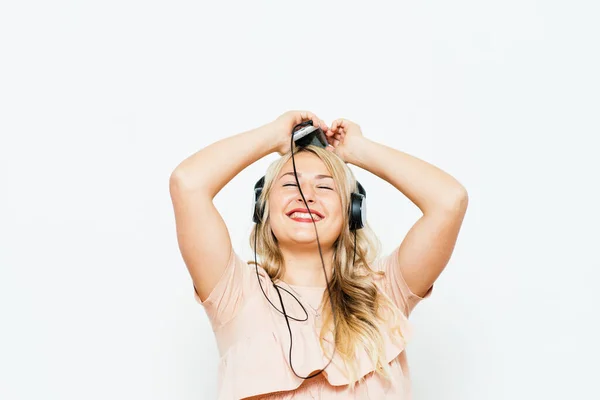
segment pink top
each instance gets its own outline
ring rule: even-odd
[[[401,337],[398,344],[393,343],[387,329],[382,329],[386,346],[386,359],[390,364],[393,379],[391,384],[374,372],[374,367],[366,352],[358,353],[359,376],[367,376],[363,383],[357,383],[354,392],[347,391],[348,380],[336,365],[341,365],[336,352],[332,363],[321,373],[313,378],[305,380],[297,377],[289,366],[289,332],[284,316],[269,304],[259,286],[255,266],[246,264],[232,248],[228,264],[221,278],[206,300],[202,302],[194,290],[195,300],[203,305],[214,331],[220,355],[218,375],[218,400],[263,399],[320,399],[324,400],[345,399],[411,399],[411,384],[405,349]],[[300,322],[289,319],[293,337],[292,364],[297,374],[304,377],[322,369],[330,359],[324,355],[319,343],[320,318],[315,319],[315,313],[311,307],[317,308],[326,289],[317,287],[291,286],[283,282],[276,282],[280,286],[301,295],[295,295],[308,312],[308,320]],[[406,340],[410,340],[413,331],[407,318],[418,302],[430,296],[433,286],[422,299],[411,292],[399,271],[397,247],[392,253],[373,262],[372,269],[386,271],[386,278],[377,278],[376,283],[380,290],[389,296],[402,313],[401,328]],[[275,306],[281,311],[280,299],[266,272],[259,265],[258,270],[264,292]],[[299,319],[305,319],[306,315],[298,303],[284,290],[280,289],[286,312],[290,316]]]

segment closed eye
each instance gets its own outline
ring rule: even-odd
[[[292,186],[297,187],[297,185],[296,184],[288,183],[290,184],[285,184],[283,185],[284,187],[288,186]],[[323,186],[318,186],[318,188],[322,188],[326,189],[333,190],[332,188]]]

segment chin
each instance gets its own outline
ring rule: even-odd
[[[313,244],[317,245],[317,239],[315,235],[314,229],[308,232],[298,232],[287,235],[287,241],[297,244]],[[329,245],[335,242],[335,238],[331,238],[322,231],[318,231],[319,235],[319,241],[322,246]]]
[[[315,228],[313,223],[299,223],[292,221],[292,225],[283,224],[275,226],[271,225],[272,232],[280,243],[287,243],[291,245],[307,245],[312,244],[317,245],[317,240],[315,234]],[[317,222],[317,229],[319,240],[322,247],[333,244],[341,234],[341,227],[338,228],[335,234],[331,231],[331,226],[324,226]]]

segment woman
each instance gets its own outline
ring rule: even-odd
[[[434,282],[445,267],[452,253],[467,208],[468,198],[465,188],[451,176],[424,161],[365,138],[358,125],[344,119],[335,120],[330,128],[311,112],[290,110],[264,126],[218,141],[186,159],[172,172],[170,190],[175,212],[179,248],[194,283],[195,298],[205,309],[215,333],[221,357],[219,368],[218,399],[411,399],[410,379],[405,348],[412,331],[407,319],[417,303],[431,294]],[[423,214],[391,254],[378,258],[379,243],[368,225],[358,229],[350,229],[349,210],[352,194],[358,192],[358,184],[346,162],[365,169],[393,185],[419,207]],[[256,210],[259,217],[250,238],[251,246],[260,257],[261,263],[244,262],[233,249],[227,228],[211,200],[238,173],[257,160],[275,151],[282,155],[267,170]],[[290,149],[293,128],[309,119],[326,133],[327,149],[312,146]]]

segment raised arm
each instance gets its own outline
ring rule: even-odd
[[[433,165],[408,154],[365,138],[359,126],[351,121],[341,119],[333,122],[328,137],[336,152],[347,162],[369,171],[390,183],[407,197],[423,212],[423,216],[413,225],[399,246],[398,259],[399,273],[403,276],[410,290],[419,297],[425,296],[446,266],[453,252],[468,204],[468,195],[466,190],[455,178]]]
[[[228,230],[222,217],[213,204],[213,200],[217,193],[241,171],[254,162],[275,151],[282,154],[289,150],[289,140],[293,126],[307,119],[313,119],[314,123],[323,123],[310,112],[291,111],[284,114],[274,121],[260,127],[218,141],[197,152],[184,160],[175,168],[170,177],[169,185],[175,216],[178,243],[183,259],[190,274],[199,297],[203,302],[207,298],[226,268],[232,245]]]

